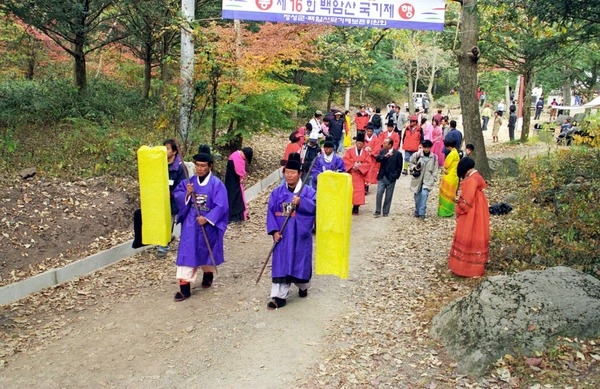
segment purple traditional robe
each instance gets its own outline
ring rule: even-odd
[[[317,183],[317,179],[319,174],[323,172],[328,170],[336,172],[346,172],[345,165],[343,159],[334,153],[333,158],[331,162],[326,162],[324,153],[322,153],[316,157],[316,160],[311,171],[312,181],[312,185],[316,191]]]
[[[224,263],[224,252],[223,239],[228,224],[229,208],[226,188],[221,180],[209,173],[202,183],[199,183],[198,176],[194,175],[190,179],[194,186],[194,191],[201,215],[210,221],[204,227],[217,265]],[[213,266],[201,227],[196,220],[198,215],[195,207],[191,199],[186,204],[186,186],[189,180],[183,180],[174,191],[174,196],[179,208],[178,220],[182,223],[180,242],[176,263],[177,266],[198,267],[204,265]]]
[[[291,211],[291,215],[283,232],[282,238],[276,246],[273,252],[272,269],[273,282],[281,282],[284,278],[288,282],[309,281],[312,275],[312,263],[313,241],[312,232],[316,215],[316,191],[305,185],[300,195],[300,203],[297,209]],[[280,230],[290,210],[294,194],[288,188],[286,183],[274,189],[270,196],[267,211],[267,232],[271,235]],[[300,189],[301,181],[296,188]]]

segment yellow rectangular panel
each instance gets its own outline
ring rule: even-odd
[[[166,147],[162,146],[153,147],[143,146],[137,151],[140,189],[140,197],[142,217],[142,244],[154,244],[163,246],[167,246],[171,239],[171,217],[167,154]]]
[[[316,249],[315,270],[317,275],[334,275],[347,280],[349,272],[349,263],[350,241],[352,214],[351,215],[353,189],[351,176],[346,173],[336,173],[329,170],[319,174],[317,189],[316,241]]]

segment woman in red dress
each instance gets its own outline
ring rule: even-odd
[[[483,276],[488,256],[490,236],[489,219],[489,205],[483,190],[487,188],[485,181],[478,171],[474,169],[475,163],[473,159],[466,157],[459,162],[457,169],[458,176],[461,180],[459,198],[456,203],[456,211],[457,222],[449,259],[449,268],[454,274],[464,277],[472,277]]]

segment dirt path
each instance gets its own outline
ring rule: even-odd
[[[5,364],[0,379],[0,387],[28,386],[33,387],[172,387],[183,385],[194,387],[255,387],[268,388],[289,387],[313,375],[310,370],[323,366],[325,354],[349,342],[347,338],[360,339],[358,321],[368,319],[380,324],[386,315],[397,315],[403,328],[398,339],[401,354],[414,348],[412,341],[415,329],[421,330],[418,317],[423,308],[422,292],[428,289],[431,275],[416,278],[420,273],[430,273],[446,256],[421,258],[419,245],[428,240],[428,235],[413,235],[409,229],[419,223],[412,218],[412,197],[408,190],[408,179],[404,176],[397,184],[391,218],[372,218],[375,194],[368,194],[368,203],[353,220],[351,259],[351,279],[343,281],[333,277],[317,276],[306,300],[291,297],[286,308],[274,312],[266,310],[270,280],[267,274],[256,287],[254,280],[271,243],[263,231],[266,194],[252,203],[252,222],[241,226],[233,226],[227,233],[226,254],[227,262],[221,269],[213,288],[208,290],[195,289],[193,297],[184,303],[173,303],[172,296],[175,291],[173,253],[164,260],[155,259],[151,253],[142,254],[80,280],[22,301],[0,317],[5,327],[10,330],[8,341],[3,343]],[[422,223],[451,229],[454,221],[432,218]],[[377,298],[376,306],[365,306],[381,288],[389,290]],[[365,308],[367,315],[374,308],[379,317],[360,318]],[[397,301],[403,301],[399,311],[386,311],[385,306],[396,306]],[[37,317],[26,316],[27,310],[36,308]],[[412,376],[418,377],[422,372],[409,366]],[[433,194],[429,203],[432,211],[437,197]],[[370,280],[378,280],[374,288],[369,286]],[[390,376],[389,386],[399,382]],[[396,244],[400,237],[406,237],[405,243]],[[436,226],[432,233],[436,237],[440,232]],[[304,385],[311,388],[315,383],[307,381]],[[392,284],[386,284],[390,275]]]
[[[251,203],[251,220],[243,225],[231,226],[226,235],[226,261],[211,290],[196,288],[192,298],[182,303],[173,302],[172,297],[177,288],[174,278],[174,251],[165,259],[158,259],[150,252],[143,253],[76,281],[34,295],[0,310],[0,389],[20,386],[41,388],[110,387],[146,388],[195,387],[247,388],[318,387],[454,387],[467,379],[454,373],[454,366],[427,336],[428,321],[442,304],[470,290],[472,283],[444,276],[448,249],[454,228],[454,219],[441,219],[436,217],[437,190],[430,195],[428,214],[433,215],[422,222],[412,217],[414,207],[408,177],[402,177],[396,185],[391,217],[374,219],[372,215],[375,200],[374,185],[360,214],[353,218],[350,280],[316,275],[307,299],[299,300],[294,292],[286,308],[273,312],[265,309],[271,284],[267,272],[257,287],[254,281],[272,241],[263,231],[267,193]],[[490,202],[499,201],[492,194],[488,194]]]

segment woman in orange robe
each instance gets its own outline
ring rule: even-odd
[[[462,179],[460,186],[460,195],[456,205],[456,214],[457,220],[455,232],[449,258],[449,268],[454,274],[464,277],[472,277],[483,276],[488,256],[490,236],[489,217],[489,206],[485,195],[483,191],[487,186],[482,176],[474,169],[475,163],[473,159],[466,157],[459,162],[457,169],[458,176]]]

